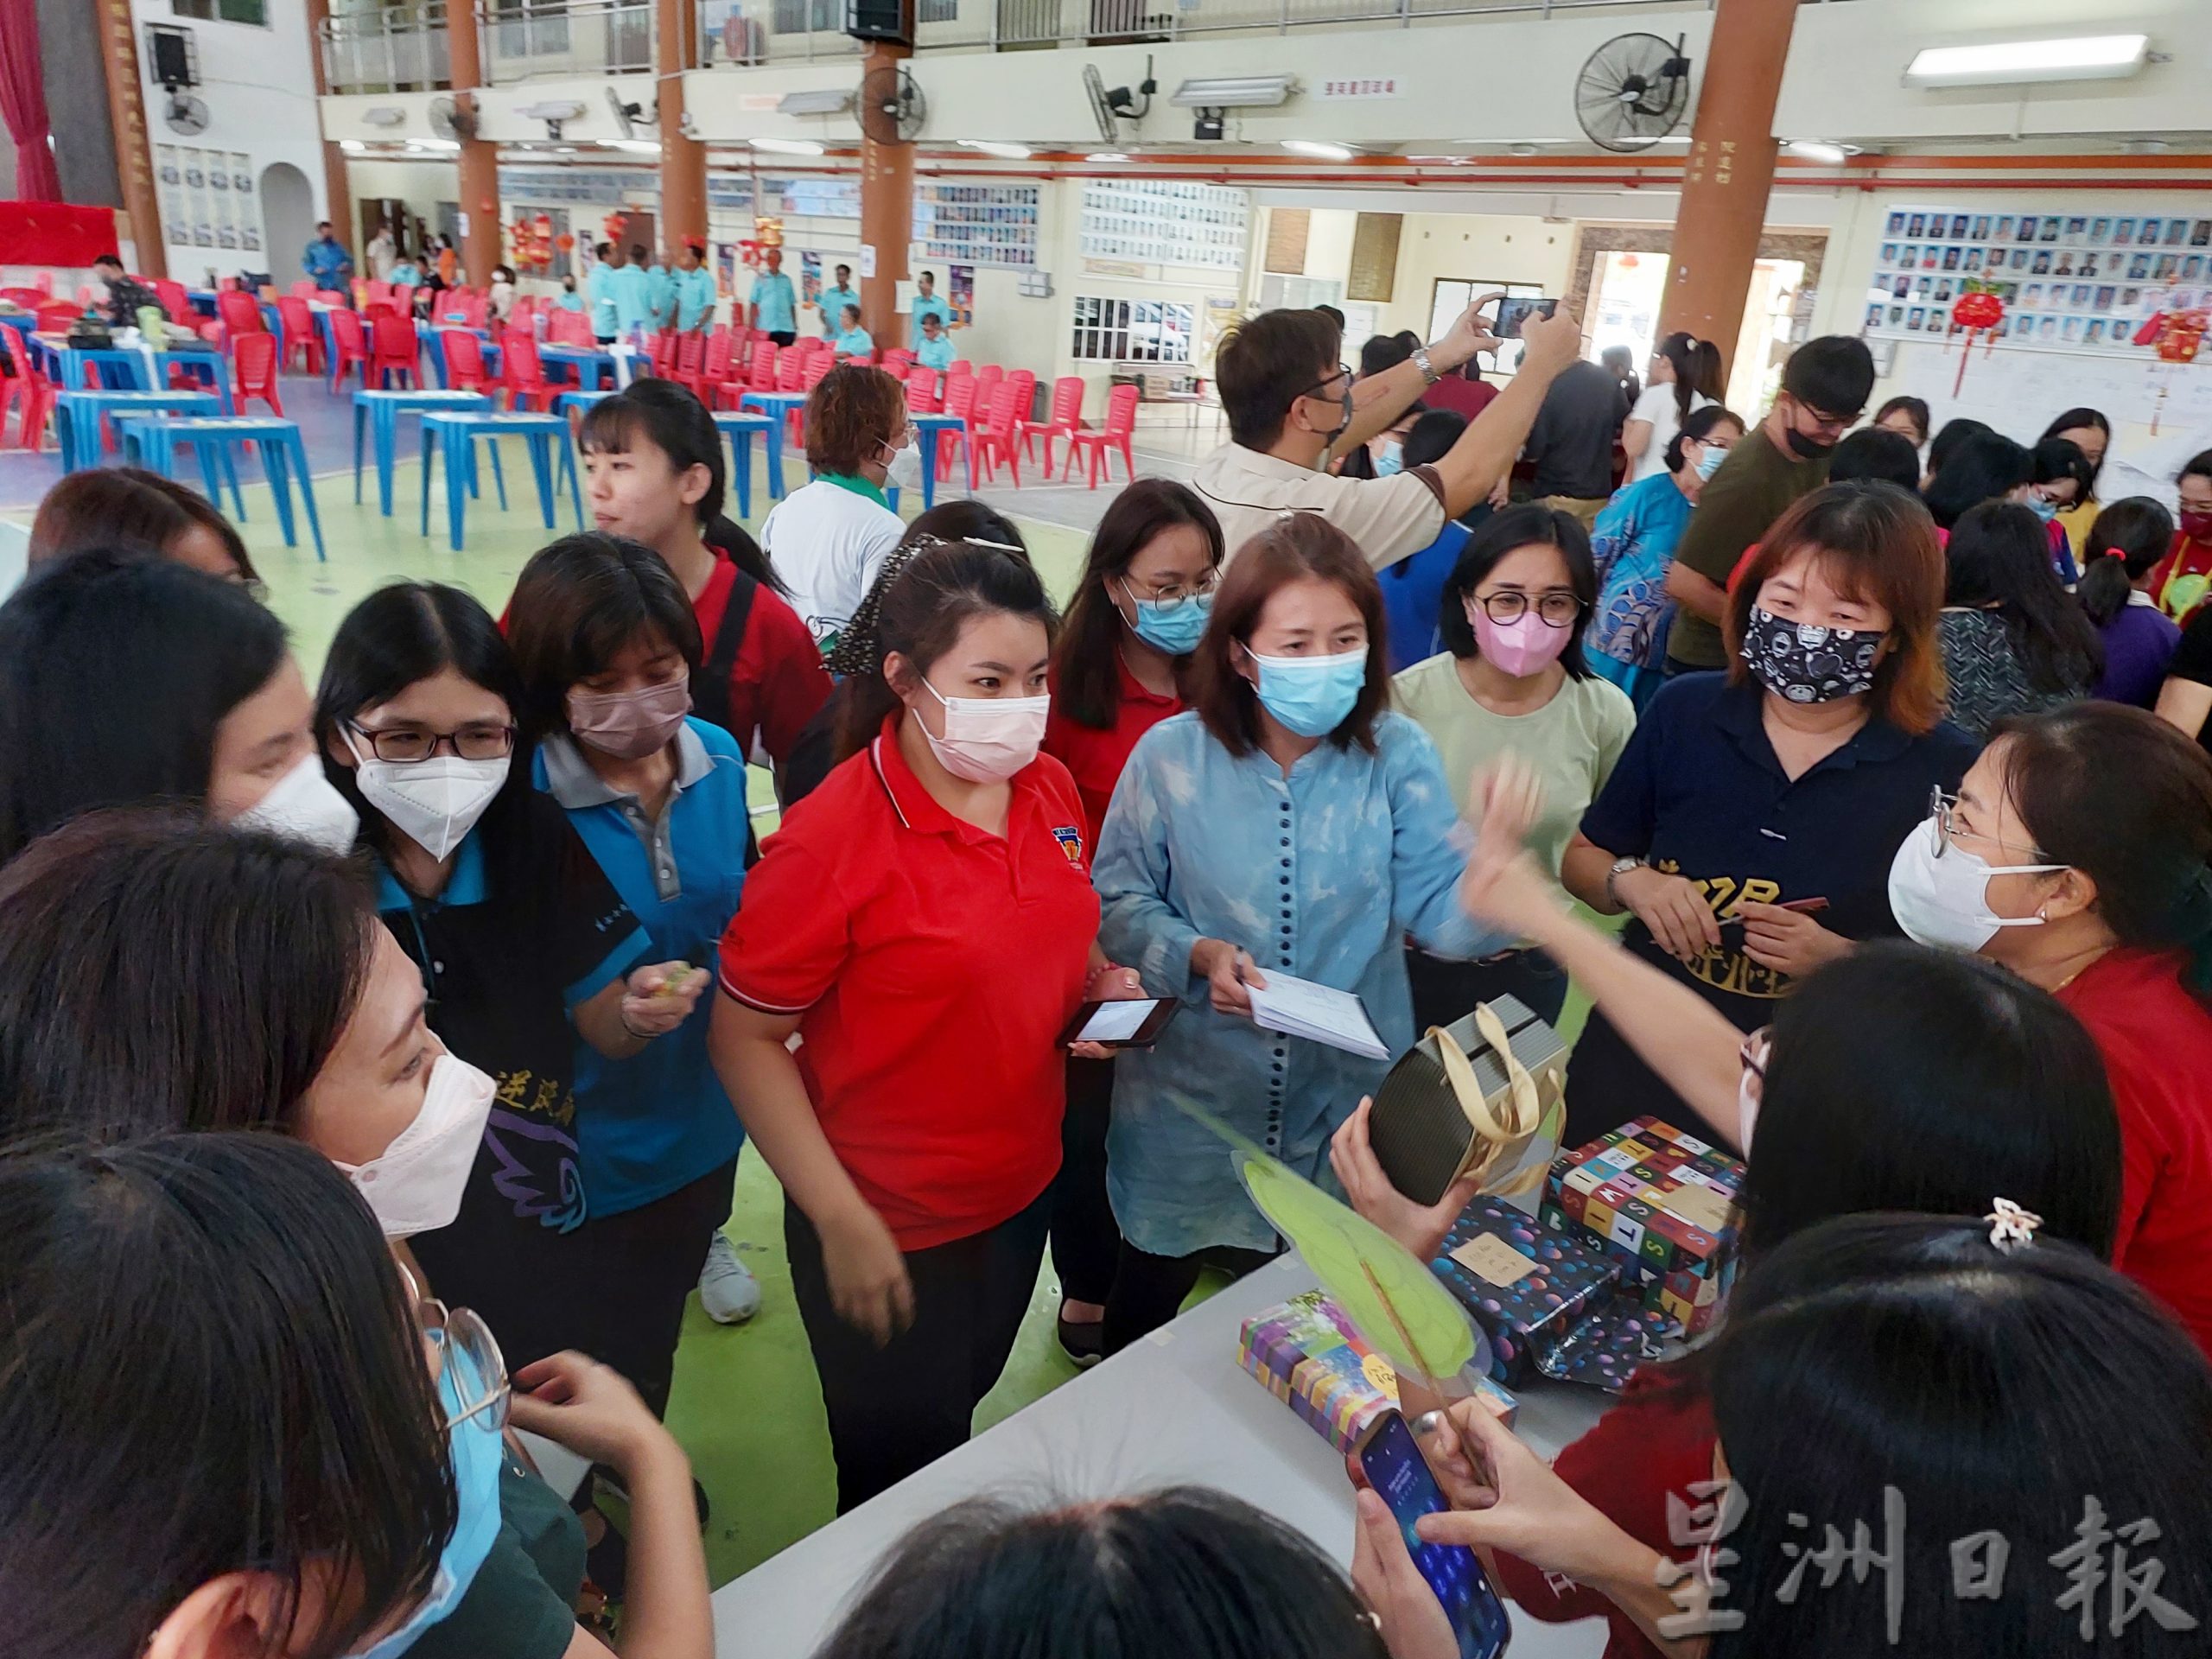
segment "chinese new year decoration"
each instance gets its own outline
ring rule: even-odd
[[[2196,308],[2189,309],[2161,312],[2146,321],[2133,338],[2135,345],[2152,346],[2159,362],[2177,367],[2195,362],[2209,326],[2212,327],[2212,309]],[[2159,417],[2167,395],[2171,376],[2161,376],[2158,398],[2150,429],[2154,435],[2159,430]]]
[[[1970,284],[1952,306],[1951,320],[1954,329],[1963,328],[1967,333],[1953,390],[1955,399],[1962,385],[1965,368],[1977,334],[1986,334],[1984,348],[1986,357],[1993,343],[1996,330],[2005,318],[2005,308],[2001,296],[1980,284]]]

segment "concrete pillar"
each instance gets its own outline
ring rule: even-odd
[[[341,145],[326,137],[322,142],[327,213],[339,242],[353,256],[356,276],[365,276],[354,219],[348,165]],[[328,93],[322,48],[323,29],[329,16],[329,0],[305,0],[315,87],[319,99]]]
[[[460,250],[464,282],[480,287],[487,284],[501,254],[501,222],[495,145],[480,137],[463,138],[458,159],[459,200],[462,226]],[[457,108],[472,118],[477,112],[474,90],[483,84],[477,0],[448,0],[448,58],[452,89]]]
[[[1662,336],[1682,329],[1718,346],[1726,371],[1738,340],[1776,166],[1777,143],[1771,130],[1798,0],[1719,0],[1694,118],[1659,331]]]
[[[684,132],[683,72],[696,61],[697,8],[692,0],[656,0],[655,60],[660,147],[660,224],[665,245],[672,251],[688,240],[704,245],[708,238],[707,161],[705,146]]]
[[[167,277],[166,245],[152,167],[133,11],[130,0],[101,0],[100,21],[104,48],[102,54],[122,202],[129,219],[138,272],[149,277]],[[50,94],[49,102],[67,102]]]
[[[863,324],[881,350],[911,343],[904,338],[906,321],[899,313],[897,288],[907,275],[908,248],[912,239],[912,151],[911,144],[883,144],[864,136],[861,143],[861,226],[862,245],[874,250],[874,274],[868,274],[867,255],[862,255],[860,283]],[[870,42],[864,59],[863,79],[880,70],[898,70],[911,55],[911,48],[893,42]]]

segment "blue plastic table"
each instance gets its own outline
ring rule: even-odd
[[[207,391],[219,399],[223,414],[233,413],[230,380],[226,372],[231,359],[213,352],[169,349],[153,353],[157,379],[163,387],[170,384],[175,371],[181,367],[196,380],[200,380]]]
[[[143,464],[168,475],[173,472],[175,447],[186,443],[197,452],[208,496],[218,499],[218,466],[229,476],[238,518],[245,518],[228,455],[232,444],[251,443],[257,449],[270,485],[286,545],[296,546],[293,507],[288,486],[295,473],[320,562],[327,557],[312,488],[311,476],[298,422],[276,416],[167,417],[124,418],[128,441],[135,444]]]
[[[596,404],[617,394],[611,390],[597,389],[594,390],[568,390],[556,394],[553,403],[553,411],[564,416],[572,410],[587,411]]]
[[[782,495],[782,459],[784,438],[790,414],[804,408],[808,394],[802,391],[747,391],[741,395],[741,408],[752,407],[771,416],[772,423],[766,442],[772,489],[779,499]]]
[[[226,412],[217,397],[207,392],[86,390],[60,391],[56,397],[56,426],[64,474],[99,464],[102,453],[101,427],[105,417],[130,414],[149,415],[160,412],[213,416]]]
[[[730,443],[733,461],[732,480],[737,490],[741,518],[750,518],[752,440],[757,434],[765,439],[769,487],[772,498],[780,500],[785,493],[784,483],[781,423],[778,417],[765,414],[715,410],[711,418]]]
[[[538,351],[541,364],[546,365],[565,365],[576,374],[580,385],[588,378],[588,385],[593,387],[607,386],[614,378],[615,358],[612,353],[594,347],[588,348],[548,342],[539,345]]]
[[[964,426],[964,418],[954,414],[916,414],[910,417],[918,432],[922,463],[922,492],[925,510],[934,505],[938,474],[938,462],[939,435],[943,432],[961,430]],[[969,495],[973,496],[976,491],[974,446],[963,441],[963,452],[967,466]]]
[[[486,394],[463,391],[385,391],[358,389],[353,395],[353,467],[356,503],[360,502],[365,425],[371,434],[378,486],[380,513],[386,518],[392,515],[392,471],[395,461],[397,423],[401,414],[487,410],[493,405]]]
[[[145,364],[142,353],[131,348],[68,349],[65,336],[35,334],[26,338],[29,349],[44,361],[48,375],[66,390],[86,390],[88,368],[97,365],[103,372],[96,385],[114,384],[106,371],[119,370],[124,383],[117,390],[144,389]]]
[[[422,416],[423,456],[422,532],[428,535],[434,456],[442,451],[446,467],[445,486],[450,548],[457,552],[463,548],[466,502],[475,484],[475,439],[489,439],[495,482],[503,512],[507,502],[496,439],[502,435],[523,436],[529,448],[543,522],[548,531],[555,527],[555,447],[557,443],[560,467],[567,475],[578,531],[584,527],[575,458],[567,418],[547,412],[431,412]]]

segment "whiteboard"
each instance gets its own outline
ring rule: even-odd
[[[1956,396],[1963,343],[1900,342],[1889,391],[1918,396],[1929,403],[1936,429],[1953,417],[1975,418],[2025,444],[2037,441],[2053,416],[2080,404],[2101,410],[2118,426],[2158,424],[2157,434],[2116,434],[2115,448],[2134,466],[2169,479],[2182,459],[2212,446],[2212,363],[2169,365],[2075,351],[2048,352],[2007,345],[1972,346]],[[2175,453],[2172,466],[2159,465],[2169,449]],[[2100,486],[2100,496],[2113,499],[2112,489]]]

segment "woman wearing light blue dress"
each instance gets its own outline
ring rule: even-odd
[[[1592,550],[1599,581],[1599,598],[1584,637],[1585,657],[1592,668],[1629,694],[1639,714],[1662,683],[1665,647],[1664,626],[1672,614],[1664,590],[1667,571],[1704,483],[1718,467],[1745,429],[1739,418],[1718,404],[1708,404],[1691,412],[1665,450],[1665,468],[1618,491],[1598,516],[1592,531]]]
[[[1182,1108],[1192,1106],[1224,1122],[1303,1175],[1334,1188],[1326,1154],[1332,1133],[1382,1080],[1389,1062],[1263,1030],[1252,1021],[1249,990],[1278,972],[1359,995],[1382,1043],[1395,1056],[1414,1040],[1403,938],[1446,957],[1476,957],[1510,942],[1480,933],[1454,897],[1469,845],[1433,744],[1415,723],[1389,710],[1381,593],[1369,564],[1349,538],[1315,514],[1292,514],[1245,543],[1230,566],[1194,659],[1192,708],[1153,728],[1137,744],[1113,796],[1093,868],[1103,910],[1100,942],[1112,959],[1139,970],[1147,992],[1185,1002],[1152,1049],[1118,1056],[1108,1150],[1108,1190],[1126,1243],[1103,1333],[1109,1354],[1171,1318],[1207,1265],[1248,1272],[1280,1248],[1274,1230],[1245,1196],[1226,1143]]]

